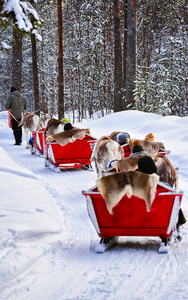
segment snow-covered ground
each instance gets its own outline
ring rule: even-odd
[[[7,300],[14,299],[25,300],[37,300],[41,299],[50,300],[107,300],[117,300],[176,299],[188,299],[188,223],[182,226],[182,241],[174,244],[168,254],[158,254],[160,238],[134,237],[120,237],[117,246],[103,254],[94,253],[94,244],[100,240],[87,213],[85,197],[81,194],[81,190],[86,190],[95,185],[96,172],[77,169],[56,173],[45,167],[43,157],[33,155],[25,148],[26,144],[25,139],[21,146],[14,146],[12,131],[7,124],[7,112],[0,112],[0,299]],[[127,131],[134,138],[144,139],[149,132],[153,133],[156,141],[164,142],[165,148],[171,150],[169,158],[173,165],[179,168],[179,189],[184,191],[182,207],[184,214],[188,218],[188,121],[188,117],[183,118],[172,116],[164,117],[154,114],[135,111],[126,111],[113,114],[90,122],[86,121],[75,125],[81,128],[90,128],[91,134],[97,138],[103,135],[108,135],[114,130]]]

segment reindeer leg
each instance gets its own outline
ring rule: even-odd
[[[24,129],[24,130],[26,137],[26,141],[27,145],[26,143],[26,149],[29,149],[29,140],[28,131]]]

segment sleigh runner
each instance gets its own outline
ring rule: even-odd
[[[107,208],[105,201],[97,187],[94,187],[86,191],[81,192],[86,198],[88,213],[91,220],[101,240],[99,247],[95,250],[98,252],[104,252],[105,249],[116,242],[119,236],[151,236],[158,237],[162,239],[159,250],[162,253],[168,253],[169,241],[172,238],[175,231],[178,218],[178,214],[182,199],[182,192],[177,192],[163,183],[158,182],[157,186],[155,198],[152,204],[151,210],[148,212],[146,209],[146,205],[143,199],[133,196],[130,198],[125,194],[118,204],[113,209],[113,214],[110,214]]]

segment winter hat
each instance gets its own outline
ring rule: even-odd
[[[117,137],[117,142],[121,145],[125,145],[123,144],[128,143],[128,138],[129,140],[130,136],[129,134],[125,132],[124,133],[120,132],[122,133],[119,133]]]
[[[150,134],[146,135],[145,140],[154,141],[154,135],[152,133],[148,133]]]
[[[72,128],[72,127],[71,123],[66,123],[64,126],[64,130],[66,131],[67,130],[71,130]]]
[[[145,156],[141,157],[138,161],[138,171],[148,174],[150,174],[157,173],[157,169],[154,161],[150,156]]]
[[[134,140],[133,143],[132,153],[135,153],[144,151],[143,147],[141,146],[139,141],[138,140]]]
[[[65,123],[69,123],[68,117],[67,119],[66,117],[61,120],[61,121]]]
[[[11,87],[10,92],[11,93],[12,93],[17,90],[16,89],[15,87]]]

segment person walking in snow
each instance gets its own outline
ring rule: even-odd
[[[15,145],[21,145],[22,141],[22,128],[21,124],[19,127],[20,121],[21,123],[22,111],[25,110],[27,108],[27,104],[26,100],[15,87],[11,87],[10,92],[11,93],[5,105],[6,110],[10,110],[11,122],[13,133],[15,140]]]

